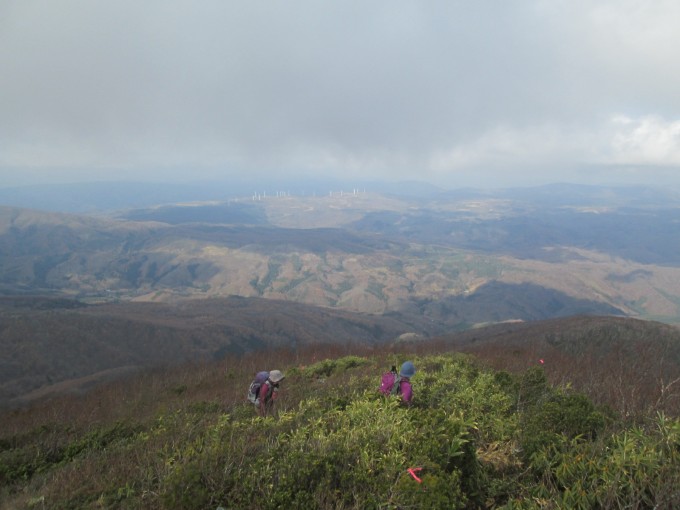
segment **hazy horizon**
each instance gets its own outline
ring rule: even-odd
[[[354,180],[424,181],[444,188],[530,186],[559,182],[590,184],[680,186],[680,68],[675,53],[680,44],[680,4],[671,0],[652,2],[622,0],[555,2],[416,2],[400,1],[270,4],[186,0],[108,3],[71,0],[62,2],[8,0],[0,4],[0,187],[98,181],[217,182],[245,175],[252,179],[311,178]]]

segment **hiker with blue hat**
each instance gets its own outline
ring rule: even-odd
[[[384,396],[395,395],[400,395],[402,400],[405,404],[410,405],[413,397],[413,390],[410,378],[414,376],[416,371],[414,364],[410,361],[406,361],[402,365],[400,370],[397,374],[396,366],[393,366],[391,371],[383,374],[379,390]]]
[[[403,402],[407,404],[411,404],[413,394],[412,385],[409,379],[414,376],[416,371],[414,364],[410,361],[407,361],[402,364],[399,374],[400,378],[399,383],[399,393],[401,394]]]

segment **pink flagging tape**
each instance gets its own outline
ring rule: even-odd
[[[415,480],[419,483],[422,483],[422,479],[421,479],[417,476],[415,472],[417,471],[421,471],[423,469],[420,467],[416,468],[408,468],[408,471],[409,473],[412,477]]]

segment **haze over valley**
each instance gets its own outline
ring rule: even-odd
[[[0,216],[2,237],[1,290],[6,294],[49,293],[77,298],[91,303],[118,300],[171,301],[179,297],[199,298],[221,296],[263,297],[375,314],[405,310],[433,300],[451,303],[455,309],[489,294],[490,286],[512,290],[510,299],[502,291],[493,306],[485,299],[484,311],[467,312],[460,324],[531,318],[511,309],[513,303],[538,290],[590,304],[581,306],[583,312],[605,312],[677,323],[680,316],[680,236],[676,235],[680,214],[678,197],[670,192],[626,188],[553,185],[533,189],[430,191],[426,194],[384,193],[358,188],[309,196],[270,192],[219,200],[161,204],[150,207],[76,215],[6,207]]]
[[[271,347],[299,348],[319,344],[376,346],[401,341],[420,341],[444,334],[482,329],[497,323],[515,323],[581,315],[630,317],[676,324],[680,321],[680,237],[675,235],[680,215],[678,196],[667,190],[564,185],[496,190],[445,190],[409,183],[384,191],[362,186],[307,193],[261,191],[244,196],[216,187],[192,200],[114,209],[102,208],[77,213],[4,206],[0,208],[0,288],[2,295],[0,342],[9,354],[3,362],[3,398],[7,401],[50,393],[46,389],[69,380],[105,380],[146,366],[200,359],[218,359]],[[88,196],[106,195],[106,186],[88,185]],[[29,189],[24,189],[24,205],[31,205]]]

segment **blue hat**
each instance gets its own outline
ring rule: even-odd
[[[402,366],[399,375],[403,377],[407,377],[409,378],[413,376],[415,374],[416,370],[414,365],[411,361],[407,361],[402,364]]]

